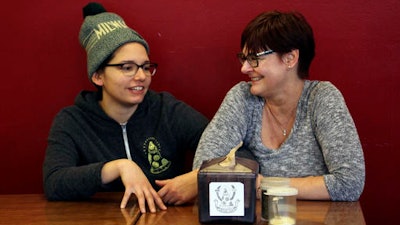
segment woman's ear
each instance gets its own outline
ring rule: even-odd
[[[292,68],[298,63],[299,57],[299,50],[297,49],[295,49],[283,55],[283,62],[286,64],[288,68]]]
[[[98,86],[103,86],[103,79],[102,74],[100,74],[97,72],[93,73],[93,74],[91,78],[91,81]]]

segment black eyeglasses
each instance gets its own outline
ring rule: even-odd
[[[261,52],[255,54],[251,54],[247,55],[247,56],[242,53],[238,53],[237,56],[241,64],[243,65],[245,62],[246,61],[248,62],[250,66],[254,68],[258,66],[258,60],[259,60],[261,56],[265,56],[274,53],[274,51],[272,50],[269,50]]]
[[[141,68],[146,76],[153,76],[156,72],[156,71],[158,64],[156,63],[147,62],[141,65],[139,65],[133,62],[127,62],[129,63],[111,64],[106,64],[105,67],[110,66],[115,67],[119,67],[119,68],[125,76],[131,77],[135,76],[139,68]]]

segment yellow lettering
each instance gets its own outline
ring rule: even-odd
[[[95,33],[97,37],[97,39],[100,39],[103,35],[107,34],[107,31],[103,29],[105,28],[102,27],[102,23],[100,24],[98,24],[98,29],[93,29],[93,30]]]
[[[103,26],[105,26],[109,32],[111,32],[115,30],[116,28],[109,25],[108,23],[104,23]]]
[[[109,21],[101,23],[97,25],[97,29],[95,28],[94,27],[93,31],[95,35],[91,35],[89,36],[89,40],[87,40],[86,49],[88,51],[92,50],[91,49],[97,42],[99,40],[105,35],[117,29],[129,28],[128,27],[124,22],[125,21],[117,20],[116,20],[114,21]]]
[[[124,28],[128,28],[128,27],[123,21],[119,20],[114,20],[116,21],[110,21],[98,24],[97,29],[93,29],[97,37],[97,39],[99,39],[104,35],[117,29]]]

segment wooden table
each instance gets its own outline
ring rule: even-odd
[[[296,225],[319,225],[323,224],[332,225],[366,225],[359,202],[342,202],[320,201],[301,201],[297,200],[297,216]],[[137,225],[159,224],[188,225],[196,225],[200,224],[198,218],[198,210],[197,203],[193,205],[189,205],[177,207],[168,207],[168,211],[160,211],[154,214],[142,214],[136,224]],[[266,221],[261,220],[261,206],[260,201],[257,201],[256,208],[256,222],[253,224],[260,225],[268,225]]]
[[[10,195],[0,195],[0,225],[12,224],[51,225],[65,225],[122,224],[135,224],[141,214],[136,204],[136,199],[131,199],[128,205],[125,209],[120,209],[120,203],[122,199],[123,193],[98,193],[91,199],[83,201],[50,202],[46,200],[42,194]]]
[[[155,213],[151,213],[141,214],[136,204],[135,199],[131,199],[126,209],[119,208],[123,193],[98,193],[93,198],[83,201],[51,202],[47,201],[42,194],[12,195],[0,195],[0,225],[14,224],[67,225],[104,224],[145,225],[151,224],[196,225],[200,224],[198,218],[198,208],[196,204],[174,207],[169,205],[168,210]],[[341,202],[319,201],[297,201],[297,225],[315,225],[324,224],[333,225],[337,224],[344,225],[348,224],[353,225],[364,225],[365,223],[361,207],[359,202]],[[260,203],[258,200],[257,204],[256,225],[265,225],[268,224],[260,219],[261,211]]]

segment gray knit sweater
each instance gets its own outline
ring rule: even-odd
[[[270,149],[263,145],[261,137],[262,112],[264,104],[264,99],[250,94],[250,83],[240,82],[228,92],[218,111],[204,132],[198,146],[192,168],[199,168],[203,160],[224,156],[242,140],[244,149],[251,152],[260,165],[260,173],[265,176],[297,177],[316,176],[323,175],[326,186],[332,200],[337,201],[353,201],[358,200],[364,188],[365,176],[365,168],[363,152],[355,125],[341,93],[334,85],[329,82],[312,81],[306,80],[302,94],[298,104],[295,123],[291,132],[283,144],[277,149]]]

